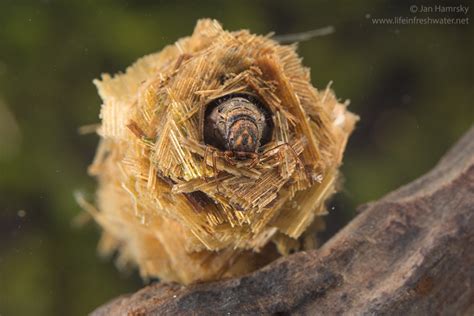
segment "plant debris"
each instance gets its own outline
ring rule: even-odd
[[[254,35],[245,30],[226,32],[217,21],[205,19],[198,22],[192,36],[181,39],[157,53],[141,58],[124,73],[113,77],[106,75],[94,81],[103,100],[100,116],[101,124],[97,131],[101,138],[94,161],[89,170],[99,183],[95,205],[87,204],[86,208],[103,228],[100,250],[107,255],[118,250],[118,264],[123,267],[137,265],[143,277],[157,277],[166,281],[176,281],[184,284],[245,274],[304,244],[314,248],[315,243],[308,241],[322,225],[319,216],[326,214],[325,201],[334,193],[344,149],[358,116],[346,111],[347,103],[340,103],[329,88],[319,92],[310,83],[309,69],[303,67],[293,45],[281,45],[267,36]],[[218,100],[229,96],[249,96],[247,100],[259,100],[266,110],[255,109],[244,100],[224,101],[236,107],[236,112],[220,118],[222,149],[205,142],[205,134],[213,127],[206,123],[207,108]],[[240,142],[229,147],[226,132],[235,121],[239,121],[239,125],[232,130]],[[263,141],[263,134],[268,132],[271,124],[271,137]],[[267,110],[272,122],[262,123]],[[245,105],[245,113],[238,115],[241,104]],[[251,113],[261,117],[257,125]],[[244,154],[229,149],[245,150]]]

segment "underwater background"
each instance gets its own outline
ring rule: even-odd
[[[98,122],[101,101],[91,80],[106,72],[112,74],[124,70],[139,57],[159,50],[181,37],[191,34],[197,19],[205,17],[217,18],[228,30],[248,29],[259,34],[274,32],[278,35],[301,32],[334,25],[334,34],[299,43],[298,50],[305,66],[310,67],[313,85],[323,90],[331,80],[338,98],[352,100],[349,109],[362,117],[349,141],[342,169],[344,175],[343,190],[330,201],[326,232],[320,238],[327,239],[356,215],[356,206],[376,199],[421,175],[433,167],[442,155],[474,122],[473,22],[470,13],[419,13],[420,5],[414,1],[302,1],[63,1],[45,0],[17,1],[1,0],[0,5],[0,315],[83,315],[116,296],[139,289],[143,284],[136,272],[122,273],[115,268],[112,260],[99,258],[96,251],[99,229],[92,221],[79,228],[73,221],[82,212],[72,196],[75,191],[83,192],[92,200],[96,181],[87,175],[87,166],[91,163],[99,138],[93,134],[80,135],[77,128]],[[415,17],[470,19],[467,24],[392,24],[380,18]],[[423,1],[426,6],[463,4],[469,8],[469,2]]]

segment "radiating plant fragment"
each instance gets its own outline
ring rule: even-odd
[[[334,192],[344,149],[357,117],[346,110],[346,104],[339,103],[330,88],[318,92],[311,84],[309,70],[303,67],[294,47],[281,45],[266,36],[254,35],[245,30],[233,32],[224,31],[216,20],[199,20],[192,36],[180,40],[158,53],[141,58],[124,73],[112,77],[105,75],[95,83],[103,100],[101,111],[100,142],[95,159],[89,170],[99,181],[95,206],[85,206],[103,228],[100,250],[105,253],[119,252],[118,263],[123,266],[136,265],[143,277],[157,277],[163,280],[189,283],[239,275],[250,272],[295,248],[315,246],[311,241],[319,225],[319,216],[325,214],[325,202]]]

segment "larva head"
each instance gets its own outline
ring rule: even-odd
[[[261,151],[261,148],[270,141],[273,130],[273,123],[271,114],[267,108],[254,96],[243,94],[232,94],[213,101],[206,107],[204,122],[204,143],[223,151],[228,151],[238,153],[255,153]]]
[[[246,252],[249,257],[235,274],[245,273],[257,266],[253,250],[266,249],[271,240],[281,249],[286,249],[291,240],[299,237],[311,224],[316,216],[325,212],[324,202],[334,191],[334,185],[345,144],[356,119],[328,88],[320,93],[309,82],[309,71],[302,66],[293,46],[282,46],[267,37],[254,35],[247,31],[227,32],[214,20],[200,20],[192,36],[182,39],[158,53],[142,58],[124,74],[111,77],[107,75],[95,82],[104,101],[101,112],[102,123],[99,133],[102,139],[97,158],[89,170],[99,178],[98,203],[98,220],[106,231],[104,244],[119,248],[139,266],[143,275],[188,283],[199,279],[204,280],[216,278],[238,262],[237,257]],[[251,155],[253,162],[241,161]]]

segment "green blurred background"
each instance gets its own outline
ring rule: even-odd
[[[79,229],[72,226],[72,219],[81,212],[73,198],[73,190],[80,190],[93,196],[95,183],[85,172],[94,154],[98,139],[93,135],[80,136],[77,131],[80,126],[98,122],[100,100],[91,81],[103,72],[113,73],[123,70],[139,57],[155,51],[192,32],[196,19],[203,17],[217,18],[230,30],[245,28],[257,33],[287,34],[333,25],[336,29],[335,34],[301,43],[299,49],[305,65],[311,67],[313,84],[322,90],[330,80],[339,98],[352,100],[350,109],[362,117],[349,143],[343,169],[345,180],[344,190],[330,203],[327,238],[354,216],[356,205],[375,199],[426,172],[473,122],[473,21],[468,25],[373,25],[371,18],[376,17],[414,16],[408,10],[413,1],[348,1],[337,4],[330,1],[99,1],[2,1],[0,5],[0,315],[83,315],[115,296],[138,289],[142,284],[136,273],[125,275],[116,270],[111,260],[102,260],[95,254],[99,231],[93,223]],[[437,2],[423,2],[429,5],[441,4]]]

